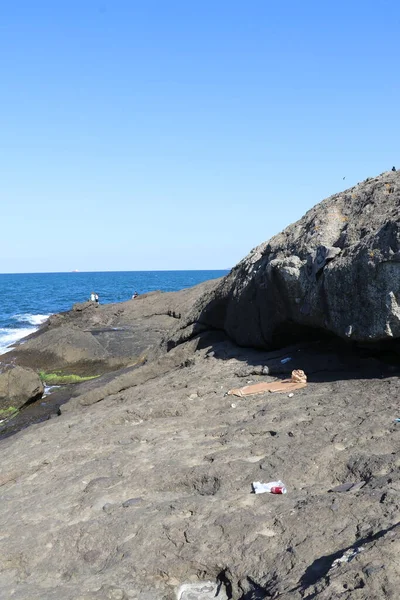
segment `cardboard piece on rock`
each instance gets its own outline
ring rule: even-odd
[[[263,393],[267,392],[280,393],[291,392],[291,391],[303,388],[307,386],[307,378],[303,370],[296,370],[292,372],[292,378],[274,382],[262,382],[234,389],[228,391],[228,395],[233,395],[241,397]]]

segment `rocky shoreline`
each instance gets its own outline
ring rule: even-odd
[[[0,406],[5,417],[14,411],[13,420],[5,418],[0,423],[0,439],[13,433],[32,423],[41,421],[59,413],[59,407],[83,389],[80,384],[64,385],[41,402],[35,402],[44,392],[44,384],[50,383],[62,384],[70,380],[81,381],[96,379],[94,386],[100,386],[111,377],[107,375],[145,363],[158,347],[169,330],[184,310],[191,306],[197,297],[214,286],[216,282],[210,281],[191,289],[184,290],[178,294],[155,292],[144,294],[134,300],[116,304],[101,305],[89,302],[74,305],[71,311],[53,315],[35,332],[0,357]],[[10,377],[14,380],[10,389]]]
[[[400,485],[399,362],[397,356],[397,303],[400,281],[397,269],[400,240],[396,230],[400,204],[400,178],[390,172],[317,206],[306,217],[244,259],[227,277],[176,293],[152,293],[118,305],[79,305],[67,313],[56,315],[22,345],[1,358],[3,363],[39,371],[96,378],[58,389],[51,395],[50,420],[27,426],[27,421],[3,431],[1,486],[0,584],[4,598],[40,600],[207,600],[211,598],[246,600],[273,598],[281,600],[346,600],[397,599],[400,582]],[[274,382],[289,377],[294,369],[307,373],[307,386],[290,394],[269,392],[247,397],[228,396],[228,390],[260,382]],[[253,482],[284,481],[287,495],[253,494]],[[363,212],[368,204],[375,207],[366,233]],[[355,313],[356,299],[365,303],[371,316]],[[335,308],[322,299],[335,285]],[[327,248],[316,271],[317,250]],[[345,334],[350,320],[355,336]],[[319,235],[309,236],[311,221]],[[322,301],[327,323],[320,320]],[[367,268],[369,288],[363,284]],[[309,312],[300,310],[308,302]]]

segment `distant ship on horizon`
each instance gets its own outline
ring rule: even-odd
[[[75,269],[71,272],[76,273],[80,271],[77,269]]]

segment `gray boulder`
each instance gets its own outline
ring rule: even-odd
[[[203,296],[185,320],[181,322],[167,344],[170,348],[205,328],[223,329],[239,345],[263,348],[278,347],[322,331],[357,342],[379,342],[400,338],[400,172],[388,172],[326,199],[306,213],[304,217],[253,250],[220,283],[216,288]]]
[[[41,397],[44,391],[43,385],[37,373],[31,369],[18,366],[6,366],[0,373],[0,411],[12,407],[18,409],[28,402],[35,400]]]

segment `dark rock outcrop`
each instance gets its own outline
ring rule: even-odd
[[[98,302],[88,301],[85,302],[73,304],[72,311],[78,312],[89,311],[93,311],[97,309],[100,305]]]
[[[18,366],[7,366],[0,371],[0,409],[7,409],[11,407],[18,409],[30,401],[33,401],[41,397],[44,391],[44,388],[39,376],[31,369],[25,368]]]
[[[392,340],[400,337],[400,172],[389,172],[328,198],[307,212],[303,218],[255,249],[234,268],[217,287],[202,298],[188,317],[179,324],[175,333],[168,342],[169,348],[208,327],[224,330],[239,345],[263,348],[278,347],[310,335],[313,330],[321,331],[353,341],[367,343]]]
[[[150,352],[159,345],[163,337],[183,315],[188,313],[195,302],[202,296],[215,287],[217,279],[174,293],[155,292],[141,295],[133,300],[122,303],[101,305],[91,302],[76,304],[71,311],[51,316],[41,329],[25,339],[23,343],[1,357],[3,362],[16,362],[17,364],[47,371],[57,370],[82,375],[96,375],[115,370],[147,358]]]

